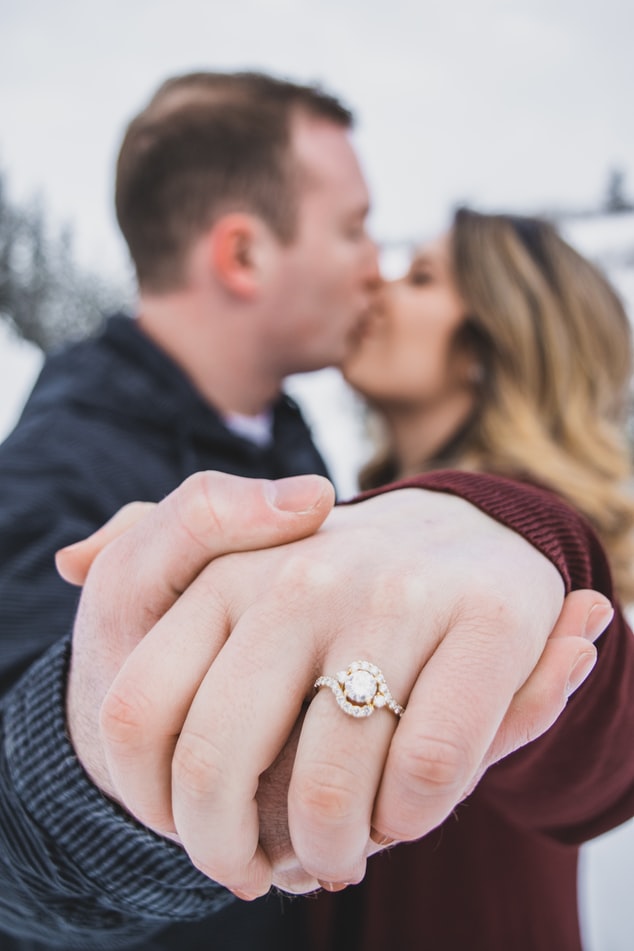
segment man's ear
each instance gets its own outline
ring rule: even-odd
[[[222,216],[214,225],[209,234],[208,250],[210,263],[217,279],[231,293],[244,299],[252,299],[257,293],[263,277],[261,270],[264,258],[261,246],[266,239],[264,224],[255,216],[245,213],[236,212]]]

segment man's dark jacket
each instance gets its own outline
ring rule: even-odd
[[[137,840],[130,836],[130,823],[90,785],[74,756],[64,727],[64,687],[69,655],[69,639],[78,593],[55,575],[54,551],[89,534],[125,503],[137,499],[158,501],[197,470],[216,469],[242,476],[276,478],[305,473],[328,474],[296,406],[284,395],[274,409],[273,442],[263,449],[231,432],[166,355],[152,344],[129,317],[112,317],[101,337],[75,346],[48,359],[16,429],[0,449],[0,896],[0,946],[3,951],[32,951],[53,947],[85,950],[126,948],[231,951],[301,946],[301,938],[291,938],[292,904],[276,896],[250,904],[236,901],[227,891],[203,878],[177,848],[165,842],[163,859],[157,861],[157,839],[139,826]],[[120,836],[123,850],[112,849]],[[191,922],[170,924],[181,916]]]

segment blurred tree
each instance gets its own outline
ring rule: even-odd
[[[124,292],[79,267],[74,261],[70,230],[65,230],[52,238],[48,236],[42,206],[37,203],[21,206],[9,199],[5,174],[0,168],[0,319],[8,323],[16,334],[34,343],[44,351],[48,351],[67,341],[82,338],[96,332],[103,320],[104,313],[121,305],[125,298]]]
[[[625,181],[626,177],[624,171],[618,168],[614,168],[609,172],[604,203],[604,209],[610,213],[616,213],[634,210],[634,203],[628,199],[625,186]]]

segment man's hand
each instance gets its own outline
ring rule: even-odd
[[[103,616],[131,633],[100,665],[99,687],[91,701],[96,709],[124,656],[131,655],[107,695],[101,718],[108,763],[105,768],[99,740],[90,735],[83,758],[89,763],[96,747],[102,771],[92,770],[97,782],[146,824],[183,842],[193,861],[209,875],[248,897],[265,892],[271,881],[270,856],[276,860],[275,882],[292,890],[305,890],[319,880],[342,883],[362,878],[372,824],[377,838],[416,838],[441,821],[470,788],[488,764],[544,731],[563,708],[570,673],[578,659],[590,669],[595,648],[580,636],[592,604],[609,620],[607,601],[593,592],[575,595],[543,652],[562,600],[562,583],[554,567],[520,538],[456,497],[407,489],[332,513],[320,535],[273,551],[229,556],[200,571],[204,559],[238,544],[236,524],[230,517],[231,502],[222,503],[229,540],[191,556],[192,539],[169,528],[176,512],[194,503],[191,486],[142,517],[143,531],[133,530],[109,547],[92,569],[75,636],[94,645],[104,638]],[[298,718],[317,674],[335,672],[355,659],[368,659],[382,666],[394,694],[409,707],[395,734],[396,720],[384,710],[362,723],[345,717],[328,691],[321,691],[308,708],[289,791],[290,828],[298,862],[288,846],[285,810],[279,804],[293,760],[292,750],[281,751]],[[96,548],[119,530],[109,527],[101,538],[60,557],[66,575],[80,581]],[[158,544],[152,566],[146,566],[147,546]],[[86,683],[80,669],[73,661],[75,683]],[[205,533],[205,513],[199,505],[199,532]]]
[[[194,475],[157,506],[139,502],[124,508],[107,525],[83,542],[57,553],[57,565],[63,577],[73,583],[84,583],[89,567],[94,564],[82,596],[74,630],[67,704],[69,730],[76,752],[93,781],[110,797],[119,798],[107,768],[99,724],[99,709],[114,679],[128,655],[208,563],[223,553],[282,544],[316,531],[332,507],[335,498],[331,484],[320,476],[304,476],[272,482],[238,478],[213,471]],[[220,619],[212,627],[216,641],[209,645],[211,662],[227,631]],[[184,657],[188,649],[188,628],[180,632]]]

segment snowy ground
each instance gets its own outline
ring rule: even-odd
[[[584,847],[580,873],[580,907],[583,926],[585,951],[631,951],[634,941],[634,903],[631,899],[631,883],[634,876],[634,820]],[[318,442],[330,466],[340,497],[348,497],[355,492],[355,474],[370,449],[362,433],[361,418],[357,405],[335,371],[328,370],[308,376],[297,376],[289,380],[289,389],[302,405]],[[607,218],[576,219],[568,222],[564,229],[569,239],[583,252],[603,264],[621,293],[634,320],[634,213]],[[41,364],[41,354],[33,347],[10,336],[0,322],[0,440],[10,431]]]

